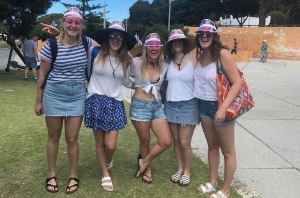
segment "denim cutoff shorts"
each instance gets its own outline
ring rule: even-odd
[[[131,120],[140,121],[150,121],[156,119],[166,119],[166,116],[164,112],[163,106],[161,102],[162,101],[149,101],[141,99],[137,99],[136,97],[132,97],[130,108],[130,112],[129,115]]]
[[[69,81],[64,82],[59,82],[55,83],[47,82],[44,89],[43,98],[43,112],[45,116],[84,116],[84,111],[86,94],[86,90],[85,83]]]
[[[25,57],[25,61],[26,67],[36,69],[37,67],[37,62],[35,57],[26,57],[25,55],[24,59]]]
[[[198,99],[199,103],[200,113],[200,119],[209,119],[214,120],[215,114],[217,112],[218,108],[218,102],[216,101],[208,101],[200,99]],[[235,120],[225,120],[225,121],[218,123],[214,123],[217,125],[224,125],[231,124],[235,123]]]
[[[167,101],[164,108],[165,112],[168,122],[179,124],[186,125],[186,124],[195,125],[199,124],[200,120],[199,111],[199,104],[198,99],[194,98],[193,99],[186,101],[179,101],[177,102]]]

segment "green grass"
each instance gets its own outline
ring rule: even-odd
[[[199,184],[208,180],[208,168],[203,162],[196,158],[193,159],[192,166],[192,183],[186,187],[181,187],[170,182],[169,177],[176,169],[175,158],[171,148],[153,161],[153,183],[150,185],[145,184],[139,179],[133,177],[136,167],[136,158],[138,151],[138,141],[136,133],[129,121],[129,123],[126,129],[120,131],[117,150],[114,159],[114,166],[111,174],[115,188],[115,192],[106,192],[101,188],[100,183],[101,171],[98,165],[95,153],[94,138],[91,131],[82,126],[79,139],[80,149],[79,174],[81,181],[79,190],[75,194],[69,195],[64,195],[64,190],[68,180],[68,166],[64,136],[62,134],[60,145],[58,162],[57,163],[57,175],[60,191],[55,194],[51,194],[45,191],[44,185],[44,181],[47,175],[46,148],[47,135],[44,118],[35,116],[34,112],[35,94],[35,80],[23,81],[23,71],[12,71],[8,74],[0,70],[0,184],[0,197],[16,197],[20,198],[43,197],[135,197],[207,197],[199,194],[195,190]],[[240,197],[233,188],[231,192],[231,198]],[[157,140],[152,137],[152,145]],[[125,108],[128,110],[128,103]]]

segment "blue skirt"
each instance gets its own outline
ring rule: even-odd
[[[127,122],[125,110],[123,101],[119,101],[113,98],[101,95],[93,95],[86,99],[85,110],[85,125],[87,128],[91,128],[98,132],[104,132],[117,131],[117,130],[125,128]]]

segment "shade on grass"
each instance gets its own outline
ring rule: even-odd
[[[59,192],[54,195],[47,192],[44,187],[44,182],[47,175],[46,148],[47,135],[44,118],[35,116],[34,112],[35,94],[35,80],[23,81],[23,71],[12,71],[9,73],[0,72],[0,197],[19,197],[23,198],[40,197],[67,197],[64,192],[68,179],[68,164],[64,134],[62,134],[57,165],[57,175],[59,188]],[[114,159],[114,166],[111,172],[113,183],[115,188],[115,192],[106,192],[100,187],[101,172],[96,158],[94,137],[89,129],[82,126],[79,137],[80,153],[79,167],[80,187],[78,191],[73,195],[67,195],[74,197],[179,197],[207,197],[207,195],[201,195],[196,193],[196,189],[199,184],[208,180],[209,173],[206,165],[197,158],[193,158],[191,170],[192,171],[191,178],[192,183],[186,187],[181,187],[170,182],[169,176],[176,170],[175,157],[171,149],[168,150],[153,161],[152,165],[153,173],[153,183],[149,185],[142,182],[140,178],[134,178],[133,175],[136,169],[136,157],[138,153],[138,141],[136,133],[129,120],[127,128],[121,131],[119,136],[117,149]],[[233,189],[230,197],[240,197]],[[156,142],[156,138],[152,137],[152,144]],[[126,104],[127,113],[130,105]]]

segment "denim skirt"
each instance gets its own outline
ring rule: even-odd
[[[140,121],[149,122],[156,119],[166,119],[166,116],[164,112],[162,103],[159,101],[153,100],[155,101],[149,101],[141,99],[135,98],[137,97],[132,97],[131,102],[130,109],[130,113],[129,115],[131,120]]]
[[[95,94],[86,99],[85,112],[85,125],[87,128],[91,128],[95,130],[93,131],[100,132],[104,132],[117,131],[117,130],[125,128],[127,122],[125,110],[123,101],[119,101],[113,98],[108,97],[103,95],[97,95]]]
[[[85,83],[82,83],[70,81],[60,82],[55,83],[47,82],[45,86],[43,96],[43,112],[45,116],[84,116],[84,110],[86,94],[86,90]]]
[[[179,124],[186,125],[186,124],[195,125],[199,124],[200,121],[199,104],[198,100],[195,98],[192,99],[187,101],[179,101],[177,102],[167,101],[164,108],[167,118],[168,122]]]

